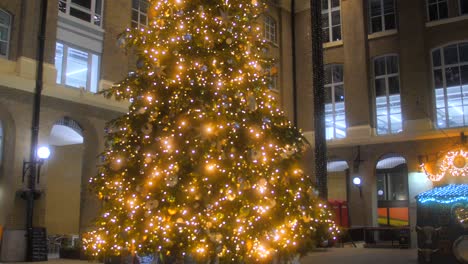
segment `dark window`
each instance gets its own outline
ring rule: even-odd
[[[382,31],[391,30],[396,28],[395,7],[395,0],[369,0],[369,13],[370,33],[373,33]]]
[[[322,18],[323,40],[324,43],[329,42],[338,41],[342,39],[341,32],[341,17],[340,0],[322,0]]]
[[[428,20],[431,21],[443,19],[448,18],[448,7],[447,0],[428,0],[427,2],[428,16]]]

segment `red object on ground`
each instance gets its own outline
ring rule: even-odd
[[[334,220],[337,225],[341,227],[349,227],[348,210],[348,208],[347,201],[339,200],[331,200],[333,201],[329,201],[329,203],[333,210],[335,216]]]

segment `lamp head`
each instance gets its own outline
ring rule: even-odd
[[[361,186],[362,181],[360,177],[354,177],[353,180],[353,184],[357,186]]]
[[[51,153],[50,148],[46,146],[41,146],[43,147],[38,148],[37,153],[37,157],[41,159],[45,159],[44,160],[49,158]]]

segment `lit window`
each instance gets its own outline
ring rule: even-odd
[[[431,21],[443,19],[448,18],[448,7],[447,0],[427,0],[427,4],[428,20]]]
[[[276,29],[276,21],[273,17],[266,15],[264,17],[264,38],[268,41],[275,43],[277,42]]]
[[[340,4],[340,0],[322,0],[322,19],[323,41],[324,43],[329,42],[338,41],[342,39],[341,32],[341,23]]]
[[[57,69],[57,83],[72,87],[83,88],[88,91],[95,93],[97,92],[100,59],[98,55],[85,51],[79,49],[73,48],[61,43],[56,43],[55,65]]]
[[[395,29],[396,28],[395,9],[395,4],[394,0],[369,0],[369,17],[370,29],[371,33]]]
[[[460,0],[460,11],[461,15],[466,14],[468,14],[468,0]]]
[[[58,7],[59,11],[68,15],[75,17],[79,19],[90,23],[97,26],[102,26],[102,20],[103,0],[58,0]]]
[[[326,134],[326,139],[343,138],[346,136],[345,102],[344,86],[343,73],[343,65],[326,65],[324,71],[325,69],[325,112]]]
[[[144,27],[148,25],[148,20],[147,13],[149,4],[147,0],[132,0],[132,17],[131,24],[132,22],[132,27],[137,28]]]
[[[267,71],[267,76],[268,88],[269,90],[278,91],[278,67],[277,65],[273,65],[275,66],[269,68]]]
[[[399,72],[398,56],[394,55],[388,55],[380,57],[374,59],[374,83],[375,93],[376,115],[376,122],[377,134],[383,134],[398,133],[402,131],[402,120],[400,95]]]
[[[0,57],[6,57],[8,56],[9,46],[10,35],[11,21],[11,15],[6,12],[0,9]]]
[[[468,42],[448,45],[434,50],[432,53],[433,75],[433,80],[435,92],[436,106],[436,111],[437,127],[442,128],[468,126]]]

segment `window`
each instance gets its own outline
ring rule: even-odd
[[[268,41],[275,43],[277,42],[276,30],[277,24],[276,26],[276,21],[273,17],[266,15],[264,17],[264,38]]]
[[[448,5],[447,0],[427,0],[428,18],[429,21],[431,21],[443,19],[448,18]]]
[[[131,24],[132,22],[132,27],[136,28],[145,27],[148,25],[148,20],[147,13],[149,4],[147,0],[132,0],[132,19]]]
[[[322,0],[322,19],[323,41],[324,43],[329,42],[337,41],[341,40],[341,23],[340,4],[340,0]]]
[[[274,65],[267,70],[267,75],[268,89],[274,91],[279,91],[278,88],[278,66],[276,65]]]
[[[400,95],[399,74],[399,67],[398,56],[394,55],[389,55],[380,57],[374,59],[374,85],[375,93],[376,115],[376,122],[377,134],[383,134],[398,133],[402,131],[402,120]]]
[[[435,92],[436,108],[436,120],[438,128],[457,127],[466,126],[468,123],[468,41],[456,44],[452,44],[433,50],[432,54],[433,74],[433,80]]]
[[[343,66],[344,65],[326,65],[325,68],[325,112],[326,134],[326,139],[343,138],[346,136],[345,105],[344,94]]]
[[[382,31],[391,30],[396,28],[395,9],[395,0],[369,0],[369,13],[370,33],[373,33]]]
[[[98,55],[85,51],[79,49],[73,48],[61,43],[56,43],[55,65],[57,69],[57,83],[78,88],[83,88],[91,92],[96,93],[97,91],[100,59]]]
[[[0,57],[6,57],[8,56],[9,48],[10,32],[11,24],[11,18],[10,14],[0,9]]]
[[[97,26],[102,26],[102,20],[103,0],[59,0],[58,7],[59,11],[66,14],[77,18],[90,23]]]
[[[468,0],[460,0],[460,6],[459,4],[460,9],[460,13],[461,15],[468,14]]]

